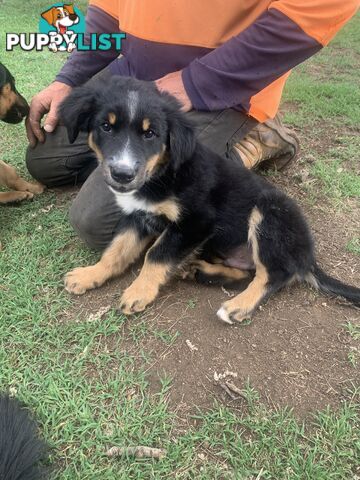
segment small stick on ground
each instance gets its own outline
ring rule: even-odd
[[[226,383],[219,383],[219,386],[229,395],[232,400],[237,400],[239,398],[238,395],[234,394],[231,389],[230,389]]]
[[[117,447],[115,446],[111,448],[106,453],[108,457],[120,457],[133,456],[137,458],[151,458],[160,459],[164,457],[167,453],[165,449],[154,448],[150,447],[143,446],[129,447]]]
[[[240,389],[235,385],[231,382],[230,381],[226,381],[226,384],[227,386],[231,391],[232,392],[238,395],[236,398],[239,398],[239,396],[245,399],[246,399],[246,397],[242,391],[241,389]]]

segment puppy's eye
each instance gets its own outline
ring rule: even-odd
[[[106,132],[110,132],[112,129],[111,125],[107,122],[104,122],[101,126],[102,130]]]
[[[146,139],[150,139],[152,138],[156,135],[154,131],[150,129],[148,130],[143,133],[143,137]]]
[[[60,13],[59,15],[58,13],[57,18],[60,19],[62,18]]]

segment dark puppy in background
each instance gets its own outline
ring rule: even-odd
[[[19,94],[15,86],[15,80],[9,71],[4,65],[0,63],[0,120],[7,123],[14,124],[20,123],[29,111],[29,107],[24,97]],[[34,194],[39,194],[43,192],[44,188],[41,184],[28,182],[18,176],[15,169],[4,162],[0,160],[0,184],[8,187],[15,191],[7,192],[0,192],[0,204],[10,203],[32,198]]]
[[[46,469],[42,467],[40,463],[46,456],[47,448],[44,442],[39,438],[37,425],[23,405],[17,400],[5,394],[0,394],[0,480],[44,480],[48,477]]]
[[[70,141],[74,141],[81,130],[89,133],[89,144],[96,153],[106,182],[123,212],[119,231],[96,265],[76,269],[65,276],[65,287],[70,293],[79,294],[100,286],[107,280],[120,274],[148,248],[143,266],[138,277],[122,295],[119,308],[126,314],[140,312],[157,297],[159,290],[184,263],[195,257],[191,269],[209,276],[221,276],[233,279],[241,279],[253,275],[252,280],[244,291],[222,305],[217,314],[222,321],[230,323],[248,318],[265,299],[283,287],[295,281],[306,281],[323,292],[341,296],[360,306],[360,289],[346,285],[326,275],[318,266],[315,259],[313,241],[307,224],[298,206],[289,198],[259,176],[243,167],[239,161],[217,155],[196,141],[194,130],[180,110],[177,101],[167,94],[159,93],[153,84],[125,78],[114,78],[108,85],[97,87],[85,86],[74,90],[60,108],[61,117],[68,130]]]

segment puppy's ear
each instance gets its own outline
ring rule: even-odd
[[[196,142],[195,134],[193,125],[188,120],[183,113],[177,109],[171,111],[168,113],[169,131],[169,135],[168,146],[175,169],[179,168],[181,164],[192,156],[195,150]]]
[[[63,101],[59,108],[60,121],[66,126],[70,143],[73,143],[76,139],[80,131],[90,132],[92,120],[96,112],[97,104],[97,95],[94,89],[85,86],[83,87],[75,88],[71,94]]]

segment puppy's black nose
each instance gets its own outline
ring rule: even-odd
[[[69,16],[70,20],[74,21],[79,17],[75,14],[70,14]]]
[[[121,166],[114,166],[110,167],[110,169],[111,177],[117,182],[123,184],[129,183],[134,179],[136,175],[136,171],[131,167],[129,166],[123,165]]]

